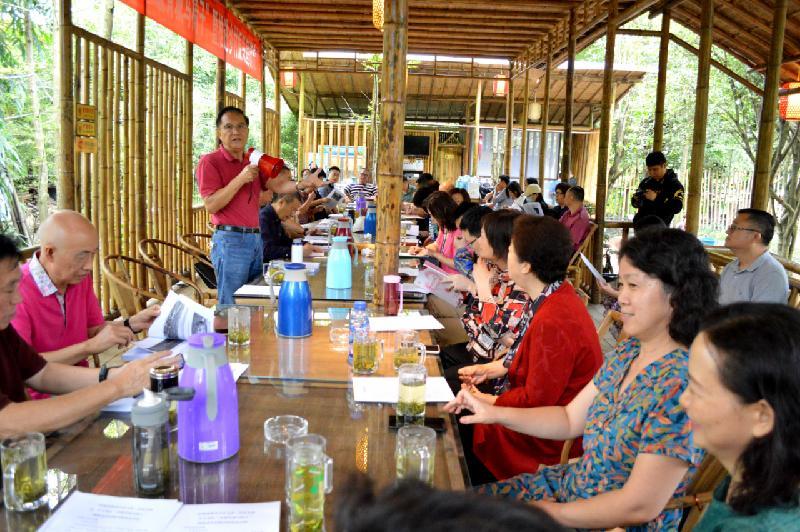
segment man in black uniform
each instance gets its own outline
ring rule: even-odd
[[[646,164],[649,176],[641,182],[631,201],[633,207],[639,209],[633,219],[634,223],[639,219],[649,215],[655,215],[662,219],[667,226],[672,222],[673,216],[681,211],[683,207],[684,188],[673,169],[667,169],[667,160],[662,152],[652,152],[646,156]]]

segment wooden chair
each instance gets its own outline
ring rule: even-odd
[[[173,279],[177,282],[182,282],[196,289],[198,295],[198,299],[201,304],[205,304],[208,300],[216,298],[216,290],[211,290],[207,288],[201,288],[193,267],[194,263],[197,259],[190,251],[176,244],[158,239],[144,239],[138,243],[139,254],[145,263],[167,272],[169,278]],[[164,256],[171,254],[177,257],[182,257],[186,259],[188,263],[192,265],[188,270],[178,271],[165,268]]]
[[[122,316],[128,318],[144,309],[148,300],[153,299],[163,302],[171,287],[171,273],[161,267],[155,266],[139,259],[122,255],[108,255],[101,262],[101,268],[104,278],[108,281],[112,297]],[[197,293],[199,298],[201,292],[197,285],[189,284]]]
[[[213,267],[213,266],[209,260],[212,234],[206,233],[189,233],[178,236],[178,241],[180,245],[194,254],[205,263]]]
[[[704,509],[713,500],[713,492],[726,476],[727,472],[717,459],[708,453],[699,466],[684,496],[674,498],[667,504],[666,509],[679,509],[688,510],[681,531],[686,532],[691,531],[699,519]]]
[[[597,224],[593,222],[590,222],[590,228],[585,238],[570,260],[567,272],[567,277],[576,289],[580,288],[581,274],[585,267],[582,262],[580,255],[586,252],[592,244],[593,236],[597,229]]]

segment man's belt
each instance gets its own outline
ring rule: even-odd
[[[250,234],[251,233],[260,233],[260,229],[258,228],[238,226],[228,225],[217,225],[215,230],[222,231],[228,231],[233,232]]]

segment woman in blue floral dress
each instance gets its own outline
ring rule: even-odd
[[[700,319],[716,305],[718,285],[703,247],[693,235],[672,228],[647,231],[628,242],[620,252],[620,303],[625,332],[632,337],[608,354],[598,374],[568,406],[526,409],[500,408],[481,403],[464,390],[445,409],[452,412],[471,411],[473,415],[461,417],[461,423],[498,423],[535,437],[560,440],[583,436],[584,455],[574,463],[549,467],[481,487],[481,492],[529,501],[545,510],[565,526],[582,529],[603,529],[626,526],[627,530],[677,531],[681,512],[663,509],[670,499],[683,493],[703,453],[693,445],[688,418],[677,402],[687,383],[688,346],[697,332]]]

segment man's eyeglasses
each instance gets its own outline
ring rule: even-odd
[[[745,231],[749,231],[758,233],[761,232],[755,229],[754,229],[738,226],[735,224],[731,224],[726,231],[730,233],[738,230]]]
[[[248,130],[249,126],[246,124],[231,124],[229,123],[224,125],[223,124],[222,128],[225,132],[240,131]]]

